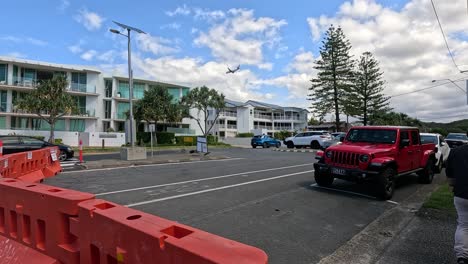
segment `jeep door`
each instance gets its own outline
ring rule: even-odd
[[[404,140],[410,140],[410,134],[408,130],[400,130],[399,149],[399,153],[397,157],[398,171],[399,173],[409,171],[412,169],[412,162],[413,150],[410,142],[409,146],[404,146],[403,144]]]
[[[411,163],[411,168],[412,170],[419,169],[420,167],[421,157],[422,155],[421,150],[421,146],[420,135],[418,130],[412,130],[410,131],[411,137],[411,143],[410,150],[408,150],[413,152],[410,153]]]

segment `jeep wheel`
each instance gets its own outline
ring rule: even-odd
[[[394,169],[392,168],[385,168],[378,176],[378,186],[377,188],[378,192],[377,194],[380,199],[385,200],[391,199],[393,195],[395,187],[395,178],[396,174]]]
[[[418,179],[420,183],[428,184],[432,183],[434,176],[434,160],[433,158],[429,158],[424,169],[420,172],[418,174],[419,178]]]
[[[320,149],[321,147],[318,141],[312,141],[311,144],[311,148],[314,149]]]
[[[322,187],[328,187],[332,185],[334,180],[334,177],[331,175],[323,173],[316,171],[315,170],[314,177],[317,184],[318,185]]]
[[[256,145],[252,145],[252,148],[256,148],[257,146]]]
[[[264,142],[266,143],[263,143],[263,148],[268,148],[269,147],[268,143]]]
[[[282,143],[277,142],[275,146],[277,147],[275,148],[280,148],[281,144]]]
[[[285,144],[288,146],[286,147],[290,149],[294,148],[294,143],[290,141],[289,141]]]

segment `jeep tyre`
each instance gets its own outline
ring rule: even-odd
[[[394,169],[389,167],[387,167],[378,175],[377,190],[377,197],[383,200],[387,200],[392,198],[395,188],[396,173]]]
[[[314,177],[317,184],[318,185],[322,187],[328,187],[332,185],[334,180],[334,177],[331,175],[323,173],[320,173],[320,172],[316,170],[314,174]]]
[[[418,181],[421,183],[428,184],[432,183],[434,176],[434,160],[433,158],[429,158],[424,169],[422,171],[418,172]]]
[[[290,149],[294,148],[294,143],[290,141],[289,141],[285,144],[288,146],[286,147]]]
[[[264,142],[263,144],[263,148],[269,148],[269,147],[268,143]]]

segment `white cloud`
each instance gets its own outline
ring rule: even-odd
[[[389,95],[393,95],[431,86],[431,79],[458,78],[462,77],[455,68],[448,54],[430,3],[426,0],[411,0],[402,8],[398,10],[387,8],[373,0],[355,0],[345,2],[334,16],[311,17],[308,21],[312,37],[317,42],[330,25],[341,26],[352,45],[352,51],[356,59],[363,51],[371,51],[379,61],[387,83],[385,92]],[[460,109],[466,109],[466,96],[462,96],[451,84],[422,92],[393,98],[391,102],[396,111],[405,112],[412,116],[416,116],[423,119],[447,116],[459,113]],[[455,60],[460,64],[468,64],[468,55],[465,51],[468,47],[468,42],[465,37],[468,33],[468,19],[466,19],[466,2],[460,1],[435,1],[440,19],[448,38],[448,42],[455,56]]]
[[[177,23],[173,22],[175,23],[166,24],[159,27],[162,29],[170,29],[179,30],[181,28],[181,24]]]
[[[38,46],[45,46],[49,44],[45,41],[41,40],[31,37],[21,38],[23,37],[9,36],[3,36],[5,37],[0,37],[0,40],[5,41],[13,42],[18,43],[26,43]]]
[[[139,49],[146,52],[150,52],[154,54],[155,55],[164,55],[178,52],[179,51],[178,47],[174,45],[173,41],[161,37],[153,36],[152,36],[148,34],[138,34],[136,38]]]
[[[17,58],[26,58],[27,56],[26,54],[18,52],[9,52],[11,53],[3,54],[3,56]]]
[[[179,7],[178,7],[173,11],[168,11],[164,12],[167,13],[165,14],[171,17],[178,15],[187,15],[191,14],[191,11],[189,7],[188,7],[184,4],[183,6]]]
[[[98,30],[101,28],[102,24],[105,20],[105,18],[101,17],[101,16],[94,12],[89,11],[85,8],[78,11],[78,14],[75,15],[74,18],[77,22],[82,24],[87,30],[92,31]]]
[[[201,32],[194,42],[199,47],[205,46],[211,49],[212,55],[219,60],[231,64],[238,64],[259,65],[264,64],[263,51],[264,46],[272,48],[282,40],[278,32],[283,26],[287,24],[285,20],[276,20],[272,18],[266,17],[255,18],[252,10],[238,9],[232,9],[228,11],[228,16],[220,23],[214,25],[206,32]]]
[[[114,59],[116,56],[116,52],[113,50],[109,50],[95,57],[99,60],[102,61],[109,63],[113,63]]]
[[[213,10],[213,11],[206,9],[198,8],[194,8],[194,18],[197,19],[209,21],[212,21],[221,19],[225,18],[225,14],[223,11],[219,10]]]
[[[60,4],[57,8],[58,11],[62,13],[70,6],[70,1],[68,0],[61,0],[60,3]]]
[[[163,57],[155,59],[147,58],[143,59],[135,55],[134,60],[135,71],[147,78],[155,79],[159,81],[174,83],[191,87],[201,86],[205,85],[211,88],[214,88],[221,92],[229,99],[245,101],[250,99],[263,100],[267,99],[266,95],[256,90],[253,84],[257,79],[256,75],[247,69],[241,69],[234,74],[226,74],[226,64],[212,61],[206,62],[198,58],[191,58],[187,57],[183,58]]]
[[[85,52],[80,56],[83,60],[89,61],[93,59],[97,54],[97,51],[93,50],[89,50]]]
[[[73,45],[68,47],[68,48],[72,53],[77,54],[82,52],[83,51],[81,47],[77,44],[78,45]]]

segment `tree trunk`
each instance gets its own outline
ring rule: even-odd
[[[50,134],[49,141],[47,142],[54,144],[55,142],[55,137],[54,133],[55,127],[55,122],[51,122],[50,125]]]
[[[338,97],[338,93],[336,85],[336,81],[335,83],[334,92],[335,111],[335,122],[336,128],[335,132],[339,132],[340,130],[340,123],[339,110]]]

